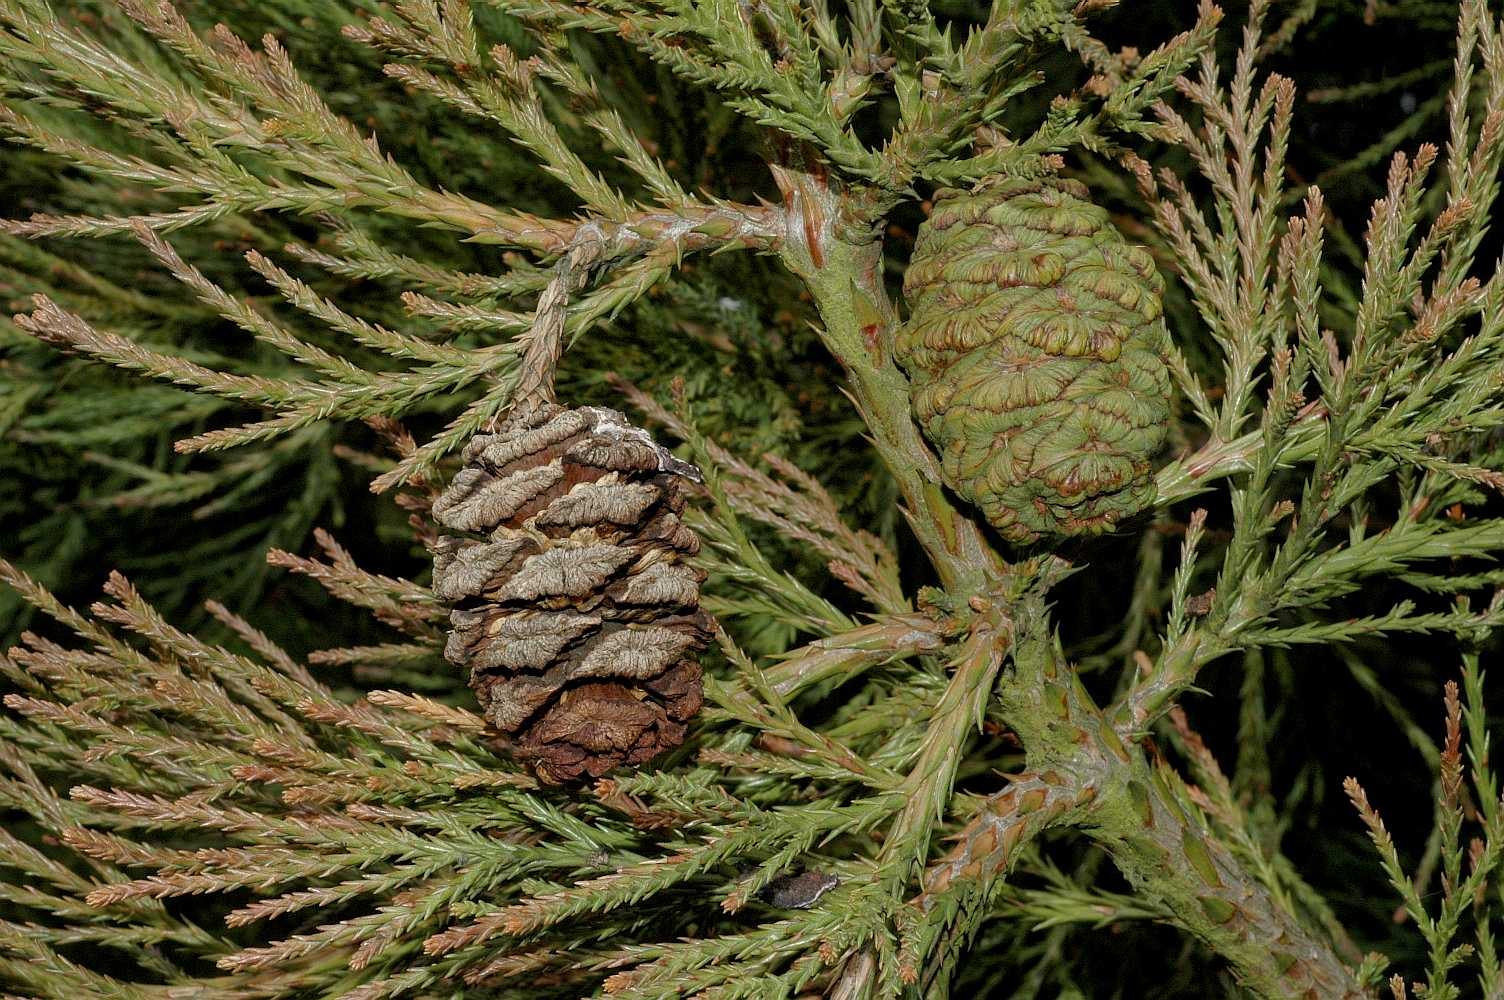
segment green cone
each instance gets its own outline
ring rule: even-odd
[[[904,285],[911,316],[897,336],[896,357],[912,380],[914,412],[931,444],[939,451],[947,486],[978,507],[1004,536],[1014,542],[1105,531],[1148,506],[1155,496],[1150,460],[1167,436],[1170,387],[1164,356],[1167,339],[1160,299],[1162,283],[1147,252],[1124,241],[1079,183],[1058,178],[990,180],[970,192],[940,191],[932,215],[921,227]]]

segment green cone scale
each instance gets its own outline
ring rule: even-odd
[[[1008,540],[1019,543],[1105,531],[1153,503],[1152,457],[1166,440],[1170,393],[1159,277],[1147,252],[1126,242],[1076,181],[1049,177],[987,181],[971,191],[942,190],[919,234],[904,285],[911,316],[896,337],[896,358],[911,378],[914,413],[939,455],[946,484],[977,507]]]

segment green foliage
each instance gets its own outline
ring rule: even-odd
[[[1408,66],[1398,87],[1439,83],[1388,133],[1315,170],[1335,184],[1390,164],[1359,238],[1342,201],[1298,180],[1319,141],[1298,130],[1297,82],[1269,69],[1339,25],[1342,11],[1256,2],[1229,32],[1215,6],[1127,46],[1107,4],[1025,0],[966,5],[489,0],[69,4],[0,0],[0,124],[15,141],[5,183],[32,214],[0,224],[0,282],[22,311],[0,334],[2,510],[21,524],[2,577],[41,619],[5,657],[0,740],[0,983],[8,995],[39,997],[802,997],[1204,995],[1216,974],[1256,996],[1369,996],[1394,955],[1432,998],[1499,991],[1500,830],[1481,665],[1501,619],[1504,462],[1504,279],[1489,259],[1504,140],[1504,26],[1482,1],[1367,5],[1372,16],[1455,33],[1455,59]],[[462,445],[526,392],[628,403],[707,473],[692,514],[720,648],[705,658],[707,706],[681,751],[587,787],[545,785],[514,761],[441,654],[448,614],[423,581],[428,508]],[[1018,555],[952,494],[912,415],[912,386],[894,359],[904,306],[893,297],[920,194],[939,184],[1032,183],[1069,171],[1161,265],[1174,399],[1149,507],[1112,542]],[[1301,851],[1344,762],[1290,748],[1302,711],[1341,716],[1312,665],[1343,671],[1436,767],[1435,832],[1413,865],[1356,782],[1347,784],[1380,857],[1343,885],[1356,850]],[[1407,673],[1373,650],[1424,635],[1423,669],[1463,662],[1437,747],[1411,713]],[[117,573],[87,615],[58,599],[131,549],[163,612]],[[270,565],[313,579],[361,617],[264,591]],[[212,602],[203,635],[173,623],[216,588],[246,615]],[[361,559],[318,530],[342,518]],[[1389,92],[1320,82],[1332,101]],[[369,474],[396,504],[345,489]],[[1392,928],[1386,878],[1411,924]],[[1089,948],[1104,926],[1132,947]],[[1444,148],[1410,140],[1439,122]]]

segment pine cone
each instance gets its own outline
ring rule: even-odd
[[[496,434],[476,436],[463,451],[464,467],[432,507],[436,521],[457,533],[443,536],[434,550],[434,593],[454,606],[445,656],[468,669],[487,720],[512,737],[515,747],[547,781],[565,781],[643,762],[682,743],[688,721],[702,706],[701,670],[695,658],[710,640],[714,620],[697,606],[702,574],[685,562],[698,548],[698,538],[678,519],[684,505],[683,478],[699,479],[697,469],[678,460],[615,410],[541,404],[514,414]]]
[[[904,284],[911,317],[898,333],[895,356],[911,378],[913,408],[926,436],[939,452],[946,485],[977,506],[1008,540],[1027,544],[1043,536],[1104,532],[1153,503],[1150,459],[1167,437],[1170,386],[1164,357],[1167,341],[1160,300],[1162,283],[1147,252],[1124,241],[1078,182],[1057,178],[993,180],[969,192],[940,191],[934,211],[921,227]]]

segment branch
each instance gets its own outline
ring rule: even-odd
[[[1155,506],[1164,508],[1209,491],[1215,481],[1253,470],[1256,458],[1264,446],[1263,430],[1255,430],[1229,440],[1213,438],[1189,455],[1172,462],[1157,472]],[[1321,445],[1327,414],[1322,402],[1316,401],[1301,409],[1289,431],[1290,439],[1281,457],[1280,467],[1289,467],[1314,458]]]
[[[848,375],[851,396],[870,433],[874,446],[900,488],[909,522],[948,591],[959,594],[980,594],[987,589],[987,580],[1002,571],[1003,564],[975,523],[955,508],[942,490],[939,463],[924,441],[911,415],[908,382],[893,360],[892,342],[899,319],[884,287],[882,242],[874,223],[880,197],[871,191],[862,196],[840,193],[823,171],[772,167],[784,194],[784,238],[779,250],[786,265],[806,282],[822,318],[821,339]]]
[[[1228,961],[1241,984],[1261,997],[1319,996],[1348,999],[1367,996],[1328,942],[1306,928],[1212,831],[1179,776],[1162,762],[1150,762],[1141,746],[1126,743],[1083,687],[1073,667],[1065,662],[1052,633],[1042,588],[1035,587],[1010,608],[1015,627],[1013,682],[1000,690],[1003,716],[1025,745],[1028,769],[1056,791],[1033,792],[1034,800],[1059,803],[1053,821],[1075,825],[1102,846],[1141,896],[1164,907],[1178,924]],[[972,849],[989,845],[989,827],[1007,831],[1002,815],[1017,806],[1007,800],[1010,788],[993,797],[963,835]],[[1011,860],[1007,850],[989,850],[963,865],[959,873],[985,884],[1002,876]]]
[[[1188,796],[1183,782],[1165,765],[1150,765],[1136,748],[1130,763],[1100,758],[1093,762],[1101,784],[1086,832],[1111,854],[1115,864],[1141,895],[1166,907],[1182,927],[1228,961],[1241,985],[1262,997],[1275,998],[1312,996],[1348,1000],[1370,997],[1327,941],[1305,928],[1212,832]]]
[[[910,902],[910,910],[900,915],[899,975],[903,980],[928,990],[939,968],[958,955],[1014,865],[1023,847],[1045,830],[1059,823],[1074,807],[1088,803],[1095,794],[1095,788],[1070,785],[1056,772],[1040,775],[1029,773],[1012,776],[1008,788],[990,797],[957,836],[958,845],[925,870],[921,893]],[[949,944],[931,957],[942,934],[950,936]],[[930,958],[930,968],[922,978],[917,964]]]

